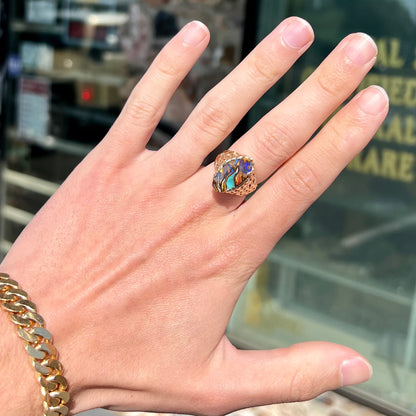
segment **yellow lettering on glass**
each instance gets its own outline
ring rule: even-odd
[[[401,181],[406,182],[413,182],[415,178],[414,179],[415,170],[414,165],[415,167],[415,156],[413,153],[403,152],[402,151],[401,162],[399,166],[399,177]]]
[[[378,140],[391,143],[395,143],[403,145],[414,146],[416,145],[416,120],[412,115],[408,115],[403,117],[399,114],[395,114],[389,121],[388,123],[384,123],[379,129],[376,134],[375,138]]]
[[[413,153],[405,152],[400,152],[390,149],[379,149],[373,146],[369,150],[367,153],[361,153],[348,165],[348,169],[357,172],[407,183],[414,182],[415,166],[415,156]]]
[[[400,39],[394,38],[384,38],[376,40],[376,42],[378,49],[378,56],[377,65],[388,68],[399,69],[404,66],[405,60],[401,57],[400,52],[401,46]]]

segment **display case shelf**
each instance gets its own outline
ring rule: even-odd
[[[104,6],[109,7],[114,6],[117,4],[119,6],[125,6],[134,3],[134,0],[73,0],[71,1],[75,4],[83,5],[98,6]]]
[[[18,224],[26,226],[32,219],[34,216],[34,214],[28,212],[9,205],[5,205],[2,210],[2,217],[6,220],[8,220]]]
[[[16,127],[9,127],[7,130],[7,136],[9,139],[27,142],[49,150],[55,150],[74,155],[79,156],[85,156],[92,150],[94,146],[55,137],[50,135],[44,138],[39,139],[35,138],[25,137],[20,134],[19,133]]]
[[[374,282],[368,283],[356,279],[352,269],[341,272],[339,267],[333,263],[332,268],[330,261],[321,261],[310,258],[306,258],[289,249],[279,248],[271,253],[269,257],[270,261],[276,264],[287,266],[294,270],[304,272],[317,278],[331,282],[344,287],[352,289],[364,294],[393,302],[399,305],[408,306],[412,306],[413,293],[405,294],[395,293],[388,288],[374,285]]]
[[[12,243],[6,240],[2,240],[0,243],[0,258],[1,258],[9,251],[12,246]]]
[[[96,123],[102,125],[106,125],[111,126],[115,121],[117,117],[116,115],[96,108],[79,107],[74,105],[56,104],[53,109],[54,112],[58,112],[61,114],[79,119],[88,121],[91,123]]]
[[[3,176],[5,183],[17,186],[49,197],[59,188],[59,184],[29,175],[6,168],[3,172]]]
[[[88,82],[96,84],[102,84],[110,86],[121,87],[125,84],[126,80],[125,76],[121,76],[113,74],[98,74],[92,71],[78,70],[71,70],[73,71],[50,69],[52,70],[37,70],[36,74],[50,79],[55,82],[59,81],[63,82],[74,81]]]
[[[343,208],[347,210],[353,210],[364,214],[371,215],[386,219],[402,218],[407,215],[413,214],[415,210],[413,206],[400,201],[390,200],[392,201],[383,201],[359,199],[360,198],[353,199],[352,197],[348,198],[342,198],[330,195],[330,190],[320,198],[320,201],[331,206],[336,207]],[[352,184],[351,188],[353,188]]]
[[[112,11],[91,13],[90,11],[86,10],[81,10],[79,11],[69,11],[61,13],[64,20],[69,21],[77,21],[82,22],[90,26],[111,26],[115,27],[120,26],[124,24],[128,21],[128,14],[126,13]]]
[[[65,33],[66,29],[65,25],[61,24],[52,24],[36,23],[28,22],[21,20],[13,20],[11,26],[12,30],[19,33],[25,32],[30,33],[36,33],[48,35],[63,36]]]

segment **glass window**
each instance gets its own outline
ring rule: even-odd
[[[416,413],[416,357],[415,353],[416,335],[416,185],[416,3],[411,0],[323,0],[274,2],[265,0],[260,2],[258,38],[270,31],[285,15],[299,15],[310,21],[315,30],[316,42],[288,75],[262,99],[249,116],[251,124],[282,99],[313,71],[320,62],[346,34],[357,31],[369,33],[376,40],[379,51],[378,62],[358,89],[374,84],[382,85],[390,95],[391,111],[373,141],[348,167],[330,188],[277,245],[269,257],[250,282],[238,306],[228,333],[237,344],[249,347],[277,347],[308,340],[328,340],[348,345],[366,356],[375,367],[372,380],[348,391],[376,402]]]
[[[211,42],[206,51],[175,93],[161,121],[149,142],[149,148],[158,149],[172,137],[203,95],[232,69],[240,59],[246,0],[14,0],[0,3],[0,38],[2,49],[9,53],[6,60],[0,51],[0,62],[7,61],[0,74],[4,100],[1,116],[5,123],[0,123],[0,161],[6,160],[4,172],[0,172],[0,181],[4,188],[0,222],[0,258],[5,254],[24,227],[42,205],[90,150],[104,137],[116,118],[129,94],[156,55],[173,35],[187,23],[195,19],[204,21],[211,30]]]

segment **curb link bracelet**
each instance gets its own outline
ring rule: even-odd
[[[8,274],[0,273],[0,304],[9,314],[10,319],[17,327],[17,333],[24,340],[25,348],[29,355],[33,366],[37,374],[37,378],[40,383],[43,397],[43,416],[59,416],[68,414],[68,408],[66,405],[70,398],[67,388],[67,382],[63,375],[63,369],[61,364],[58,360],[58,354],[53,344],[51,335],[44,327],[44,319],[36,312],[36,305],[30,301],[27,293],[19,288],[18,283],[10,278]]]

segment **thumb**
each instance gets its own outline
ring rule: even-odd
[[[371,365],[360,355],[350,348],[329,342],[306,342],[286,348],[264,351],[245,351],[234,349],[229,349],[221,373],[221,379],[217,385],[221,383],[222,397],[226,399],[231,409],[276,403],[307,400],[313,398],[326,391],[335,389],[343,386],[356,384],[367,381],[372,375]]]

